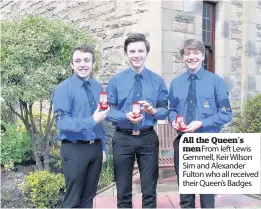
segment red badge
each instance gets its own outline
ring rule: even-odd
[[[105,110],[108,109],[108,96],[106,92],[101,92],[100,95],[100,103],[99,101],[100,108],[101,110]]]
[[[181,131],[186,129],[186,124],[185,124],[183,116],[177,116],[176,118],[176,122],[178,125],[180,131]]]
[[[134,118],[135,119],[140,117],[141,115],[141,110],[140,103],[138,102],[133,102],[133,107],[132,111],[134,115],[133,119]]]

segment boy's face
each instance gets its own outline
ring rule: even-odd
[[[80,77],[84,79],[88,77],[91,73],[94,67],[95,67],[95,63],[93,63],[93,58],[92,54],[88,52],[84,52],[77,50],[76,50],[73,55],[71,63],[71,66],[75,73]]]
[[[126,55],[130,64],[131,67],[135,70],[139,70],[144,67],[144,63],[145,63],[147,57],[147,53],[146,46],[144,42],[133,42],[135,43],[131,43],[127,46],[127,50]]]
[[[201,65],[203,60],[204,60],[205,57],[200,50],[196,49],[192,49],[186,48],[185,47],[183,57],[183,61],[189,69],[193,71],[198,69]]]

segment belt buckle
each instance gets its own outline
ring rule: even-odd
[[[140,135],[140,131],[134,131],[133,129],[132,135]]]
[[[90,143],[91,144],[95,143],[95,140],[91,140]]]

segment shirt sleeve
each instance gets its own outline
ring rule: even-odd
[[[168,90],[165,83],[163,79],[161,77],[161,81],[160,86],[158,91],[159,91],[158,95],[157,104],[155,110],[156,108],[156,114],[154,115],[148,115],[153,119],[158,120],[162,120],[166,119],[168,112],[168,101],[169,97]]]
[[[118,96],[117,92],[116,83],[115,79],[112,78],[109,82],[107,86],[108,99],[108,103],[109,103],[111,109],[110,110],[107,115],[106,119],[111,122],[116,123],[127,121],[126,115],[127,114],[118,109]]]
[[[93,118],[93,116],[81,119],[75,117],[71,117],[70,113],[71,105],[71,101],[69,88],[65,85],[61,85],[57,87],[56,87],[52,95],[52,99],[54,111],[54,115],[56,120],[56,126],[59,131],[63,131],[80,132],[87,129],[92,128],[96,125],[96,123]]]
[[[228,90],[226,85],[223,79],[218,77],[217,82],[215,82],[215,97],[217,108],[217,113],[209,117],[202,120],[203,127],[206,128],[213,126],[217,126],[219,127],[231,121],[232,119],[232,110],[230,105],[229,96]]]
[[[175,97],[174,90],[175,86],[174,88],[174,83],[172,82],[170,87],[169,102],[170,102],[168,117],[169,124],[172,124],[178,114],[177,105],[178,107],[179,101],[178,103],[178,98]]]

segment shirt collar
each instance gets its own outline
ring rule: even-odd
[[[91,86],[91,80],[90,76],[88,80],[85,80],[81,78],[78,76],[77,75],[75,72],[72,76],[72,79],[74,83],[75,81],[76,85],[82,86],[83,85],[85,81],[89,81],[89,85]]]
[[[201,66],[199,70],[195,73],[196,78],[200,80],[204,74],[205,69]],[[186,75],[185,73],[186,79],[189,79],[191,74],[189,70],[187,70]]]
[[[130,67],[127,69],[127,73],[131,75],[129,76],[134,79],[135,79],[136,72],[135,74],[134,70]],[[141,72],[140,74],[142,79],[143,77],[144,79],[144,75],[145,77],[148,71],[144,66],[144,68]]]

